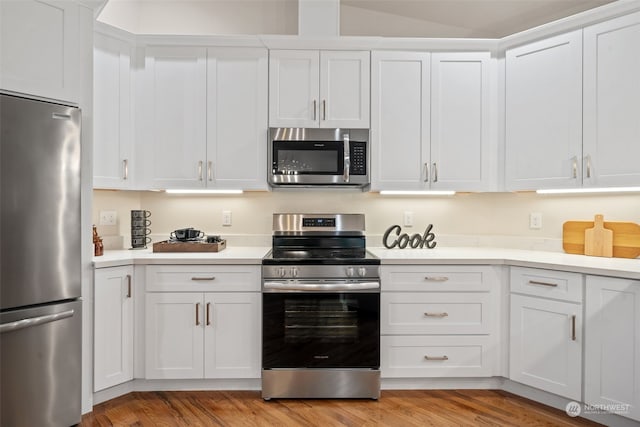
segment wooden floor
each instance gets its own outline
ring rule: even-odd
[[[562,411],[499,390],[471,390],[395,391],[385,390],[379,401],[369,400],[312,400],[278,399],[263,401],[258,391],[198,391],[176,392],[135,392],[95,406],[93,412],[84,416],[80,426],[294,426],[439,426],[595,426],[600,425],[581,418],[570,418]]]

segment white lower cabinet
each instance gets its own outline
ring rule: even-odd
[[[582,276],[578,274],[526,268],[511,267],[510,327],[510,379],[568,398],[581,401],[582,373]],[[551,293],[551,297],[539,297],[540,292],[559,292],[558,286],[568,283],[568,292]],[[578,301],[563,301],[550,298],[573,299],[575,295],[579,297]]]
[[[95,270],[94,277],[94,392],[126,382],[133,378],[134,355],[133,351],[134,329],[134,291],[132,282],[133,274],[133,266],[109,267]]]
[[[382,286],[381,301],[381,375],[386,378],[455,377],[487,377],[496,375],[498,321],[499,317],[499,303],[498,298],[500,287],[499,276],[496,268],[485,266],[459,266],[398,265],[381,267]]]
[[[600,405],[612,412],[640,421],[640,281],[598,276],[587,276],[586,281],[585,392],[584,402],[590,405]]]
[[[149,266],[146,271],[147,289],[145,310],[146,332],[145,357],[145,378],[150,379],[233,378],[260,378],[260,297],[259,266]],[[250,288],[254,288],[255,292],[245,292]],[[245,282],[237,281],[244,278]]]

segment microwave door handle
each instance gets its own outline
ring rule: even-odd
[[[344,169],[343,178],[344,182],[348,183],[350,179],[350,150],[349,137],[348,133],[343,135],[344,155]]]

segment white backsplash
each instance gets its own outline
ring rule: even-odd
[[[596,213],[603,213],[606,220],[640,222],[640,196],[636,194],[596,196],[544,196],[533,193],[476,193],[434,198],[416,197],[388,197],[373,193],[316,191],[276,192],[252,192],[231,196],[195,196],[171,195],[160,192],[140,192],[95,190],[93,219],[97,225],[100,210],[117,210],[119,223],[115,226],[97,226],[100,236],[122,236],[123,247],[129,247],[130,209],[146,209],[151,211],[151,236],[154,241],[167,240],[172,230],[187,227],[199,228],[208,235],[221,235],[231,246],[271,246],[272,214],[277,212],[348,213],[365,213],[366,219],[368,246],[382,247],[382,235],[389,226],[402,223],[404,211],[413,212],[414,227],[401,227],[408,234],[423,233],[425,228],[431,223],[439,246],[499,247],[553,251],[562,251],[562,224],[568,220],[591,220]],[[542,213],[542,229],[529,230],[529,215],[532,211]],[[222,211],[232,211],[232,226],[222,226]]]

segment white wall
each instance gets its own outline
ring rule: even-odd
[[[208,234],[219,234],[229,239],[230,244],[270,244],[272,214],[279,212],[309,212],[314,213],[335,212],[365,213],[369,246],[382,246],[380,236],[390,225],[402,223],[403,211],[413,211],[415,227],[405,230],[413,233],[423,231],[428,224],[433,224],[440,246],[470,245],[475,246],[493,245],[551,250],[561,250],[562,224],[568,220],[591,220],[596,213],[604,214],[605,220],[640,222],[640,196],[636,194],[599,196],[544,196],[533,193],[485,193],[459,194],[449,198],[401,197],[346,191],[257,192],[234,196],[194,196],[174,195],[158,192],[120,192],[95,190],[94,195],[94,220],[97,224],[99,210],[117,210],[119,215],[118,227],[99,227],[100,234],[120,234],[124,236],[125,247],[128,247],[130,209],[146,209],[152,212],[152,234],[161,240],[167,238],[172,230],[189,226],[203,230]],[[543,214],[543,226],[541,230],[529,230],[529,215],[532,211]],[[223,209],[232,211],[233,223],[231,227],[222,227],[221,220]],[[256,235],[258,239],[245,237]]]

